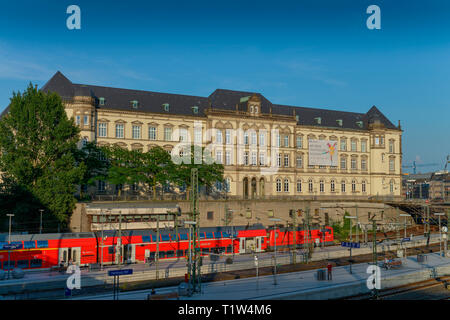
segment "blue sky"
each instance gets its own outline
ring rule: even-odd
[[[419,171],[442,169],[446,155],[450,153],[449,125],[450,111],[450,1],[423,1],[337,0],[283,1],[113,1],[18,1],[0,4],[0,112],[7,106],[13,91],[23,91],[30,81],[41,87],[58,69],[73,82],[145,90],[206,96],[217,88],[260,92],[274,103],[362,112],[375,105],[396,125],[400,119],[404,130],[403,141],[404,165],[416,160],[418,164],[440,163],[436,166],[422,167]],[[66,26],[66,7],[76,3],[81,9],[81,30],[68,30]],[[370,30],[366,28],[367,8],[372,3],[381,8],[381,30]]]

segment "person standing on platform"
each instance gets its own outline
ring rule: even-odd
[[[327,278],[328,280],[332,280],[332,266],[330,262],[329,262],[327,266],[327,270],[328,270],[327,274]]]

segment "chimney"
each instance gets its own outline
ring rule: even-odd
[[[398,122],[398,129],[401,129],[401,124],[399,119]]]

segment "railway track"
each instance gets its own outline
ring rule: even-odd
[[[397,287],[379,290],[377,296],[379,300],[427,300],[431,299],[436,300],[450,300],[450,276],[441,277]],[[373,299],[373,295],[369,293],[367,294],[359,295],[346,298],[345,300],[366,300]]]

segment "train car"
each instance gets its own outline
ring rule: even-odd
[[[321,244],[332,244],[334,239],[333,230],[331,227],[327,226],[321,229],[318,227],[312,227],[309,232],[309,236],[307,236],[306,231],[301,227],[297,227],[294,237],[292,228],[276,228],[275,230],[272,228],[268,229],[268,241],[266,249],[269,250],[273,250],[275,247],[275,240],[276,242],[277,249],[292,248],[295,242],[298,245],[302,245],[306,243]],[[275,234],[277,235],[275,238]]]
[[[0,236],[0,268],[4,270],[18,268],[27,270],[38,269],[44,269],[72,263],[82,266],[98,263],[108,264],[127,263],[141,263],[155,260],[156,252],[159,252],[159,260],[187,258],[190,240],[189,229],[179,227],[178,231],[161,229],[159,233],[151,230],[131,230],[123,231],[120,238],[117,231],[109,230],[101,232],[40,234],[30,235],[11,235],[11,243],[20,244],[22,248],[8,251],[3,246],[8,243],[8,236]],[[273,250],[275,242],[275,232],[278,236],[276,242],[277,248],[282,249],[292,246],[293,242],[292,230],[288,228],[267,229],[261,224],[254,225],[200,228],[198,236],[200,244],[200,255],[206,256],[212,253],[226,254],[241,254]],[[314,244],[317,240],[327,244],[333,242],[333,230],[330,226],[322,229],[314,228],[310,231],[309,241]],[[305,237],[304,230],[298,228],[296,232],[297,244],[303,244]]]
[[[14,250],[5,250],[4,245],[8,243],[8,237],[4,236],[0,237],[0,268],[4,270],[12,269],[16,267],[23,269],[35,269],[50,268],[58,265],[62,261],[66,264],[70,261],[82,266],[97,262],[97,246],[94,233],[55,233],[53,234],[17,235],[11,235],[11,243],[16,244],[20,244],[22,248]]]

